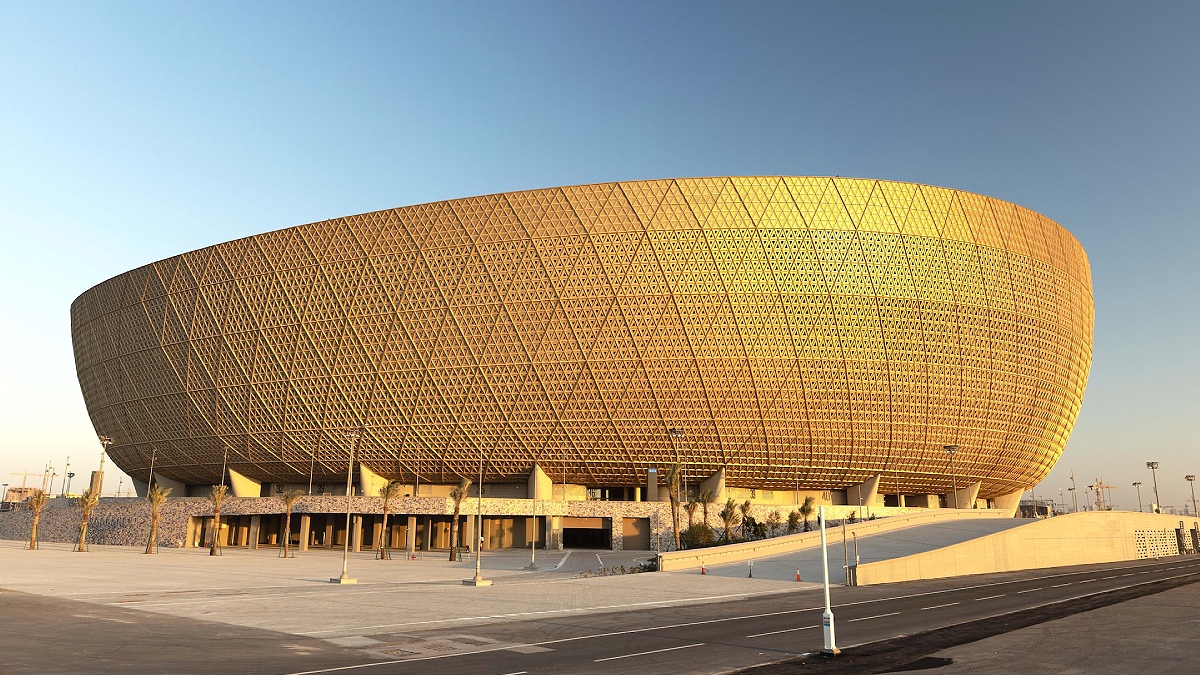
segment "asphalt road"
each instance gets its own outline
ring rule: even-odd
[[[551,618],[417,632],[358,635],[327,640],[124,608],[11,592],[0,592],[0,672],[119,673],[259,673],[275,675],[441,673],[496,675],[548,673],[721,673],[797,659],[821,649],[821,592],[808,590],[730,602]],[[1059,612],[1076,612],[1158,590],[1165,585],[1200,582],[1200,558],[1193,556],[855,588],[835,587],[832,594],[840,648],[861,656],[886,644],[906,646],[924,640],[932,650],[981,638],[978,634],[959,634],[957,643],[928,637],[962,630],[961,626],[1009,624],[1013,614],[1030,618],[1052,606]],[[766,667],[789,673],[794,663]],[[539,592],[554,593],[549,583]]]
[[[364,654],[400,655],[336,670],[308,669],[304,673],[341,672],[368,675],[399,673],[454,673],[458,675],[495,675],[557,673],[721,673],[786,660],[822,650],[821,595],[811,591],[724,604],[588,616],[473,627],[469,635],[453,631],[363,636]],[[832,594],[838,639],[843,649],[1071,600],[1080,601],[1080,611],[1091,608],[1082,599],[1120,589],[1143,587],[1149,592],[1160,581],[1200,582],[1200,558],[1182,557],[1158,561],[1153,560],[859,588],[836,588]],[[429,653],[428,645],[442,644],[443,653]],[[406,646],[424,646],[423,653],[411,652]]]

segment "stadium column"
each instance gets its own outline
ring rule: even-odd
[[[880,475],[876,474],[862,483],[846,487],[846,502],[848,506],[861,508],[859,517],[866,518],[875,504],[877,497]]]
[[[647,470],[646,481],[645,500],[652,502],[659,501],[658,492],[658,476],[657,469],[652,468]]]
[[[709,489],[714,497],[714,504],[724,505],[725,499],[726,483],[726,473],[723,467],[699,485],[699,493]]]
[[[356,515],[352,517],[351,550],[354,552],[360,552],[362,545],[362,539],[363,517],[360,515]]]
[[[247,544],[250,549],[257,549],[259,546],[259,536],[261,525],[261,515],[252,515],[250,521],[247,539]]]
[[[162,474],[156,471],[154,474],[154,482],[162,488],[171,490],[169,497],[187,497],[187,492],[186,485],[181,482],[164,477]]]
[[[359,466],[360,476],[360,495],[367,497],[375,497],[380,495],[380,489],[387,485],[388,480],[380,476],[360,462]]]
[[[957,499],[958,508],[963,509],[970,509],[975,507],[975,503],[981,486],[981,482],[974,482],[947,495],[947,503],[952,509]]]
[[[527,483],[527,498],[542,501],[547,501],[553,498],[552,492],[553,484],[550,478],[539,465],[535,463],[530,473]]]
[[[136,496],[140,498],[146,498],[149,487],[147,483],[131,476],[131,480],[134,486]]]
[[[256,498],[261,496],[261,482],[249,478],[230,468],[228,471],[232,488],[233,497],[238,498],[254,497]]]
[[[416,534],[417,526],[417,517],[414,515],[407,516],[406,537],[406,552],[409,559],[411,560],[415,553]]]
[[[311,516],[308,514],[302,514],[300,517],[300,527],[298,551],[307,551],[309,547],[311,522]]]
[[[999,495],[994,498],[995,509],[1008,512],[1008,517],[1014,517],[1024,490],[1023,488],[1017,490],[1003,495]]]

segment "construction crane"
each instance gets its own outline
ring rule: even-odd
[[[26,471],[21,473],[11,472],[11,475],[15,476],[19,475],[23,477],[22,485],[21,488],[24,489],[27,483],[27,477],[32,476],[44,475],[42,474]]]
[[[1109,505],[1105,508],[1104,503],[1106,500],[1101,490],[1106,490],[1117,489],[1117,486],[1108,485],[1104,484],[1102,478],[1096,478],[1093,489],[1095,490],[1097,497],[1097,510],[1112,510],[1111,501],[1111,493],[1108,494],[1107,499]]]

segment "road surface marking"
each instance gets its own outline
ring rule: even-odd
[[[1127,573],[1120,576],[1126,577],[1128,576],[1132,576],[1135,574],[1133,573]]]
[[[664,652],[677,650],[694,647],[703,645],[705,643],[695,643],[693,644],[685,645],[636,653],[598,659],[595,659],[594,662],[601,662],[626,658]]]
[[[1103,580],[1112,579],[1117,577],[1117,575],[1113,575],[1113,576],[1102,577],[1101,579]]]
[[[889,613],[871,616],[852,619],[849,619],[848,622],[851,622],[867,620],[886,617],[900,614],[900,612],[893,612]]]
[[[595,554],[600,565],[603,566],[604,564],[602,560],[599,555],[600,554]]]
[[[959,602],[953,602],[927,607],[921,608],[920,611],[924,611],[929,610],[946,607],[952,606],[960,604]]]
[[[1087,583],[1096,581],[1096,579],[1087,579],[1083,580],[1081,580],[1077,583],[1083,584],[1081,583]]]
[[[1066,582],[1068,583],[1056,584],[1051,586],[1051,588],[1056,588],[1070,585],[1075,582]]]
[[[1016,592],[1019,594],[1037,591],[1042,590],[1042,589],[1043,588],[1039,587],[1037,588],[1027,589]]]
[[[988,596],[981,598],[977,598],[976,601],[981,601],[993,599],[1003,597],[1006,595],[1004,594],[997,594],[999,595]]]
[[[803,627],[798,627],[773,631],[749,635],[745,638],[755,638],[765,636],[810,629],[818,626],[801,626]]]
[[[515,671],[517,672],[507,673],[503,675],[527,675],[527,671]]]

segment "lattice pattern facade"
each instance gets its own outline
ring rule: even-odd
[[[842,178],[748,177],[613,183],[507,193],[414,206],[292,227],[193,251],[125,273],[88,290],[71,306],[75,357],[86,406],[98,432],[117,438],[110,455],[123,470],[144,479],[155,449],[157,471],[188,484],[217,482],[223,460],[252,479],[303,482],[313,463],[319,480],[344,476],[349,444],[341,430],[363,425],[362,461],[382,476],[447,483],[475,473],[482,452],[487,481],[522,481],[537,460],[554,479],[596,486],[638,485],[648,469],[681,461],[691,482],[725,467],[729,486],[836,489],[882,473],[881,492],[942,493],[951,488],[945,444],[958,444],[958,481],[982,481],[981,498],[1035,484],[1056,463],[1079,412],[1090,363],[1094,311],[1088,262],[1079,242],[1059,225],[1021,206],[970,193],[913,184]],[[666,431],[673,426],[685,432],[673,445]]]

